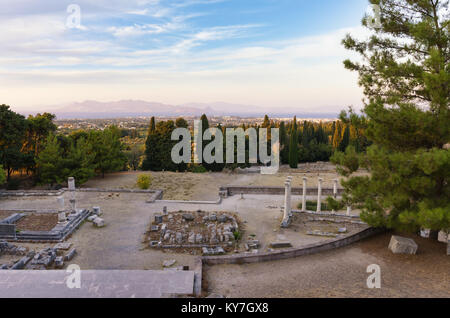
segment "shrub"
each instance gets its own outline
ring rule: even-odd
[[[207,169],[205,167],[201,165],[193,164],[194,165],[190,165],[188,170],[190,171],[188,172],[197,173],[206,173],[207,171]]]
[[[241,232],[237,231],[236,231],[234,232],[233,233],[234,237],[237,242],[239,242],[241,240],[242,236]]]
[[[306,209],[309,211],[316,211],[317,207],[317,201],[307,201],[306,204]],[[330,210],[328,204],[324,202],[321,202],[321,210],[324,211],[328,211]],[[298,208],[300,209],[302,208],[302,204],[301,201],[298,205]]]
[[[150,185],[151,185],[152,179],[151,175],[146,174],[143,174],[139,175],[137,180],[137,184],[139,188],[145,190],[149,189]]]

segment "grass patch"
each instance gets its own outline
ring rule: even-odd
[[[309,211],[316,211],[317,209],[317,201],[307,201],[306,204],[306,209]],[[326,202],[322,202],[321,205],[321,210],[323,211],[327,211],[331,210]],[[302,209],[302,203],[300,202],[297,207],[298,209]]]

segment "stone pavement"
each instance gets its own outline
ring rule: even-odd
[[[0,298],[123,298],[157,298],[175,296],[192,295],[194,284],[194,271],[175,271],[169,270],[165,271],[139,270],[99,270],[95,271],[89,270],[80,272],[80,288],[69,288],[66,281],[77,282],[73,279],[73,273],[61,270],[43,271],[20,271],[9,270],[0,272]]]

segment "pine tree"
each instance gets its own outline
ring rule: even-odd
[[[6,181],[6,175],[5,171],[1,165],[0,166],[0,185],[3,185]]]
[[[367,121],[367,136],[373,144],[365,154],[357,156],[350,146],[345,154],[339,153],[332,160],[341,165],[340,170],[343,175],[349,176],[361,166],[368,169],[372,175],[365,177],[351,177],[343,184],[345,191],[344,200],[362,210],[361,218],[372,225],[415,231],[422,227],[438,230],[450,228],[450,151],[442,147],[450,141],[450,112],[449,108],[450,88],[450,50],[449,13],[445,11],[449,2],[442,0],[370,0],[381,7],[381,28],[374,28],[367,16],[363,21],[363,25],[372,29],[375,33],[368,41],[359,41],[348,35],[343,42],[346,48],[361,54],[362,62],[356,63],[348,60],[344,62],[346,68],[359,72],[359,83],[363,87],[366,98],[364,111]]]
[[[155,117],[151,117],[148,133],[148,135],[149,135],[155,132],[156,128],[156,124]]]
[[[37,167],[39,175],[39,179],[42,184],[48,184],[51,186],[62,182],[66,179],[67,175],[64,175],[64,171],[63,150],[59,144],[57,138],[52,133],[47,139],[44,145],[42,150],[36,160]]]
[[[291,168],[298,168],[298,159],[299,161],[298,154],[298,147],[297,126],[297,122],[296,117],[294,117],[294,121],[292,127],[290,138],[289,151],[289,164]]]

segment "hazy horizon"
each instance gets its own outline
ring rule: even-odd
[[[39,112],[41,107],[93,100],[102,102],[134,99],[173,105],[222,102],[232,104],[251,105],[276,112],[286,108],[306,112],[337,113],[348,105],[361,109],[363,93],[357,84],[357,75],[344,69],[342,61],[352,56],[340,43],[346,33],[362,36],[367,35],[359,25],[367,6],[367,0],[335,1],[331,0],[311,1],[288,0],[277,2],[260,0],[257,7],[246,1],[230,0],[196,0],[174,1],[169,0],[95,1],[80,0],[76,2],[80,9],[80,24],[75,26],[66,23],[72,20],[73,11],[66,11],[71,1],[61,0],[50,0],[38,4],[30,0],[11,1],[6,0],[1,15],[0,27],[9,31],[0,34],[0,38],[5,45],[0,53],[0,89],[1,103],[8,104],[18,111],[31,110]]]

